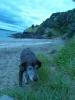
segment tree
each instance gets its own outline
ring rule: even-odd
[[[34,28],[35,27],[34,24],[30,27]]]

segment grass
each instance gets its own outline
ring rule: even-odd
[[[60,51],[56,58],[56,61],[55,61],[57,65],[59,70],[61,70],[65,72],[71,77],[75,79],[75,40],[73,39],[68,43],[67,43],[65,47]]]
[[[19,87],[15,87],[10,89],[6,89],[0,92],[2,93],[0,93],[1,95],[5,94],[13,97],[14,99],[15,100],[75,100],[75,83],[74,85],[75,81],[75,41],[74,39],[67,44],[66,45],[58,54],[54,59],[50,61],[50,58],[48,58],[42,53],[37,55],[38,57],[42,62],[42,67],[38,70],[39,76],[39,81],[36,83],[31,83],[30,87],[21,88]],[[50,66],[51,61],[55,63],[57,65],[54,68],[54,70],[52,70],[52,66]]]

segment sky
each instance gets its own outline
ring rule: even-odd
[[[21,31],[30,26],[33,24],[40,24],[46,19],[51,16],[52,13],[65,11],[75,8],[75,2],[74,2],[71,0],[0,0],[0,28],[11,30],[17,31]]]

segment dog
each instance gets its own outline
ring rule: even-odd
[[[19,86],[22,86],[23,77],[23,73],[25,73],[25,83],[28,83],[28,80],[35,81],[39,80],[38,79],[37,68],[38,70],[41,66],[41,61],[39,61],[34,53],[28,48],[27,49],[23,49],[23,51],[21,53],[20,58],[20,62],[21,60],[19,67],[20,68],[19,71]]]

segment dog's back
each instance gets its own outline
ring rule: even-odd
[[[20,59],[21,59],[21,63],[25,63],[25,62],[29,64],[36,63],[37,59],[34,53],[28,48],[26,49],[24,49],[21,54]]]

